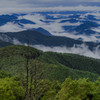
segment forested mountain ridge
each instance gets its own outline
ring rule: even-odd
[[[28,98],[27,100],[34,100],[35,97],[35,100],[86,100],[99,100],[100,98],[100,78],[99,80],[100,74],[100,69],[99,64],[100,66],[100,60],[73,54],[66,54],[50,52],[44,52],[28,46],[29,47],[18,45],[15,45],[11,46],[0,48],[0,100],[26,100],[26,98]],[[27,70],[28,71],[28,75],[27,72]]]
[[[88,1],[80,0],[26,0],[28,1],[22,0],[5,0],[0,3],[0,100],[100,100],[100,0],[86,0]]]
[[[55,47],[53,46],[58,46],[73,47],[75,45],[80,45],[84,44],[89,47],[90,50],[95,50],[93,49],[100,45],[100,43],[90,42],[85,42],[78,40],[76,40],[71,38],[60,36],[49,36],[45,35],[40,32],[32,30],[26,30],[28,31],[13,32],[8,32],[4,33],[0,32],[0,37],[2,37],[2,39],[6,40],[6,39],[11,43],[13,43],[18,44],[16,43],[24,44],[28,42],[29,41],[31,45],[40,45],[49,46],[49,47],[51,46]],[[14,42],[15,38],[17,41],[18,42]],[[7,38],[8,36],[8,40]]]
[[[36,61],[40,63],[40,66],[46,69],[46,66],[49,70],[46,70],[49,75],[50,80],[57,80],[61,82],[62,82],[66,79],[65,78],[70,76],[74,79],[83,78],[90,78],[92,80],[96,80],[100,75],[100,69],[99,64],[100,66],[100,60],[87,57],[71,54],[54,53],[52,52],[43,52],[34,48],[30,47],[29,48],[30,59],[33,59],[32,62]],[[19,70],[23,70],[23,73],[25,73],[25,62],[26,64],[25,56],[27,53],[27,48],[26,46],[22,46],[16,45],[18,46],[14,45],[16,46],[10,46],[2,48],[0,48],[0,69],[11,73],[11,75],[17,75],[19,74]],[[49,71],[50,70],[51,70],[50,74]]]

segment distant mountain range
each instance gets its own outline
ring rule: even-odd
[[[100,13],[89,12],[85,12],[81,11],[82,12],[74,11],[65,12],[40,12],[28,14],[16,14],[4,15],[0,15],[0,32],[16,32],[28,30],[33,30],[37,31],[41,33],[44,33],[45,35],[49,35],[64,36],[80,40],[85,41],[87,41],[100,42]]]
[[[9,22],[13,22],[11,23],[17,24],[21,26],[24,26],[21,24],[35,24],[35,23],[29,20],[25,19],[18,19],[18,16],[16,15],[1,15],[0,18],[0,26],[2,26],[8,23]]]
[[[64,36],[60,37],[62,36],[45,35],[39,32],[31,30],[26,30],[28,31],[14,32],[0,33],[0,38],[1,40],[15,44],[27,44],[29,41],[30,45],[41,45],[53,47],[58,46],[62,47],[60,46],[73,47],[75,45],[80,45],[84,44],[88,46],[90,50],[95,50],[93,49],[100,45],[100,43],[88,42],[84,42],[79,40],[71,39],[73,38],[62,37]]]
[[[0,45],[2,45],[0,47],[7,46],[3,44],[11,45],[14,44],[21,45],[25,45],[29,42],[31,46],[35,47],[44,51],[50,51],[66,53],[73,53],[87,56],[97,58],[99,58],[100,50],[100,12],[96,13],[97,12],[73,11],[69,11],[65,12],[61,11],[63,12],[37,12],[26,14],[20,14],[0,15],[0,40],[2,41]]]

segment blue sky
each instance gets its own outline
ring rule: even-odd
[[[30,11],[30,12],[35,9],[41,10],[41,8],[44,9],[45,7],[46,11],[48,9],[52,9],[50,8],[54,9],[57,8],[55,9],[60,9],[60,10],[65,8],[65,10],[67,6],[68,9],[72,7],[74,10],[74,7],[79,7],[76,9],[80,9],[83,10],[81,9],[85,10],[83,9],[87,10],[86,9],[85,7],[89,7],[87,9],[90,10],[88,9],[93,10],[99,10],[100,4],[100,0],[0,0],[0,13],[7,12],[18,11],[22,12],[26,10],[26,11]]]

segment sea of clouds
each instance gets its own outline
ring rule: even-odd
[[[100,46],[97,46],[96,49],[95,47],[93,51],[89,50],[88,46],[84,44],[80,45],[74,45],[74,46],[70,48],[65,46],[60,46],[52,47],[41,45],[35,45],[31,47],[34,47],[41,50],[45,52],[49,51],[53,52],[64,53],[69,53],[81,55],[94,58],[99,59],[100,59],[100,47],[99,49]]]
[[[92,52],[85,43],[84,43],[80,45],[74,44],[73,47],[59,46],[52,46],[38,45],[34,45],[30,44],[30,46],[38,49],[43,51],[44,52],[49,52],[47,51],[62,53],[69,53],[81,55],[94,58],[99,59],[100,59],[100,46],[95,47]],[[1,37],[0,35],[0,39],[7,42],[10,42],[16,45],[23,45],[27,46],[27,43],[22,43],[18,40],[15,38],[11,38],[3,34],[2,35]]]
[[[81,37],[82,39],[83,37],[84,41],[91,41],[95,42],[97,41],[97,38],[94,36],[100,36],[97,34],[93,35],[88,37],[89,36],[81,35],[76,35],[68,33],[65,33],[62,27],[63,25],[64,27],[65,23],[59,23],[62,20],[59,20],[59,19],[54,22],[52,22],[48,24],[44,23],[39,20],[43,19],[41,20],[47,20],[44,18],[46,17],[39,14],[35,14],[35,15],[30,14],[30,13],[35,12],[46,12],[51,11],[55,12],[64,11],[91,11],[95,13],[91,13],[96,16],[96,18],[100,19],[100,15],[99,10],[100,12],[100,7],[96,6],[83,6],[81,5],[73,7],[66,7],[62,6],[52,7],[32,7],[28,7],[28,5],[26,2],[27,6],[27,8],[24,4],[23,6],[20,2],[19,8],[17,5],[16,7],[16,3],[18,6],[18,4],[11,0],[11,4],[9,1],[5,0],[0,2],[3,2],[0,5],[0,12],[1,16],[3,14],[22,13],[27,13],[27,15],[23,16],[19,16],[19,19],[27,19],[32,21],[36,23],[35,25],[29,24],[23,24],[24,27],[23,28],[21,27],[17,24],[10,22],[5,25],[1,26],[0,28],[0,32],[16,32],[25,30],[33,28],[37,28],[41,27],[45,29],[51,33],[52,35],[63,36],[64,36],[76,39]],[[98,45],[92,52],[87,45],[83,44],[81,45],[74,45],[73,47],[69,48],[70,47],[60,46],[52,47],[41,45],[31,45],[31,46],[44,51],[45,52],[49,51],[63,53],[70,53],[77,54],[89,57],[100,59],[100,50]],[[21,42],[14,38],[15,39],[9,40],[13,43],[17,45],[25,45],[27,44],[22,44]],[[99,30],[100,32],[100,28],[96,28],[92,30],[94,30],[98,32]],[[8,36],[7,38],[6,36],[5,41],[9,42]],[[72,25],[72,23],[68,23],[68,21],[66,24],[68,25]],[[79,25],[82,23],[76,23],[73,25]],[[0,39],[4,40],[4,38],[0,37]],[[94,0],[96,1],[100,2],[99,1],[99,0]],[[47,1],[49,0],[45,0],[43,1]],[[84,16],[81,17],[85,17],[85,14]],[[98,39],[99,42],[100,40],[100,39]],[[57,17],[57,15],[54,16]],[[97,22],[100,23],[100,21]],[[13,5],[12,7],[10,6]],[[77,0],[79,1],[81,0]],[[9,8],[8,6],[9,4]],[[87,14],[89,14],[88,12]]]
[[[59,46],[52,46],[38,45],[31,45],[30,43],[30,46],[43,51],[44,52],[49,52],[47,51],[62,53],[69,53],[81,55],[94,58],[99,59],[100,59],[100,46],[95,47],[93,50],[93,51],[89,49],[89,47],[85,44],[84,43],[80,45],[74,44],[73,47]],[[13,41],[12,39],[13,44],[18,45],[23,45],[27,46],[27,43],[24,43],[24,44],[19,41],[18,40],[14,38]]]
[[[20,16],[18,17],[19,21],[21,19],[26,19],[34,22],[37,24],[23,24],[23,27],[22,27],[16,23],[16,24],[13,22],[9,22],[6,24],[2,26],[0,26],[0,32],[17,32],[30,29],[34,28],[38,28],[41,27],[49,32],[53,35],[58,36],[63,36],[76,39],[81,38],[84,40],[82,41],[89,41],[98,42],[96,41],[100,42],[100,39],[99,39],[95,37],[99,37],[100,35],[100,34],[98,34],[98,32],[100,32],[100,27],[98,28],[91,29],[93,30],[97,32],[97,33],[97,34],[93,34],[89,36],[88,36],[84,34],[77,35],[73,33],[65,32],[65,29],[64,31],[63,26],[77,26],[81,24],[81,22],[73,23],[68,22],[64,23],[59,23],[63,20],[64,20],[63,18],[54,20],[48,19],[47,20],[45,15],[37,14],[26,14],[28,15]],[[91,14],[96,16],[96,18],[100,19],[100,13],[92,13]],[[89,15],[90,13],[87,13],[80,16],[83,17],[84,19],[84,17]],[[59,17],[59,14],[51,14],[51,16]],[[41,21],[41,20],[46,21],[51,21],[50,23],[46,23]],[[62,17],[65,16],[71,16],[69,15],[63,15],[65,14],[61,15]],[[100,24],[100,21],[96,22]]]

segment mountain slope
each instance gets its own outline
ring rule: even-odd
[[[66,79],[65,78],[70,76],[74,79],[85,78],[91,78],[89,79],[93,80],[97,79],[100,75],[100,70],[99,66],[100,64],[100,60],[93,59],[81,56],[69,54],[63,54],[48,52],[45,53],[36,49],[32,48],[29,48],[30,56],[31,59],[33,59],[32,62],[36,61],[39,62],[40,66],[46,70],[45,75],[44,74],[45,78],[48,74],[50,80],[57,80],[61,82],[62,82]],[[26,64],[25,56],[27,53],[27,47],[23,46],[8,46],[10,47],[0,48],[0,69],[10,73],[12,75],[19,75],[21,71],[23,75],[24,73],[25,75],[25,62]],[[94,63],[93,64],[93,66],[92,66],[90,62]],[[79,61],[76,63],[74,62]],[[95,70],[93,69],[98,68]],[[75,59],[74,61],[72,60]],[[74,65],[74,69],[73,67]],[[88,66],[90,67],[87,67]]]
[[[12,41],[14,38],[18,40],[20,42],[24,44],[24,43],[28,43],[28,41],[29,41],[31,45],[38,45],[53,46],[61,46],[72,47],[76,44],[77,45],[85,44],[90,47],[88,48],[92,50],[100,44],[100,43],[88,42],[82,42],[82,41],[69,38],[65,37],[55,36],[51,36],[43,35],[42,33],[35,31],[28,30],[28,31],[15,32],[1,33],[0,34],[1,37],[4,38],[5,41],[5,37],[8,37],[10,43],[11,41],[13,44],[13,41]]]
[[[44,61],[50,63],[58,64],[57,63],[65,65],[63,66],[68,66],[70,68],[80,70],[87,71],[95,73],[98,73],[100,76],[100,66],[99,68],[100,64],[100,60],[99,59],[95,59],[83,56],[81,56],[74,54],[70,54],[64,53],[66,54],[60,53],[46,52],[42,57],[41,55],[39,60],[43,62]]]
[[[40,27],[36,29],[35,28],[31,30],[33,30],[36,31],[48,36],[51,36],[51,34],[46,30]]]

